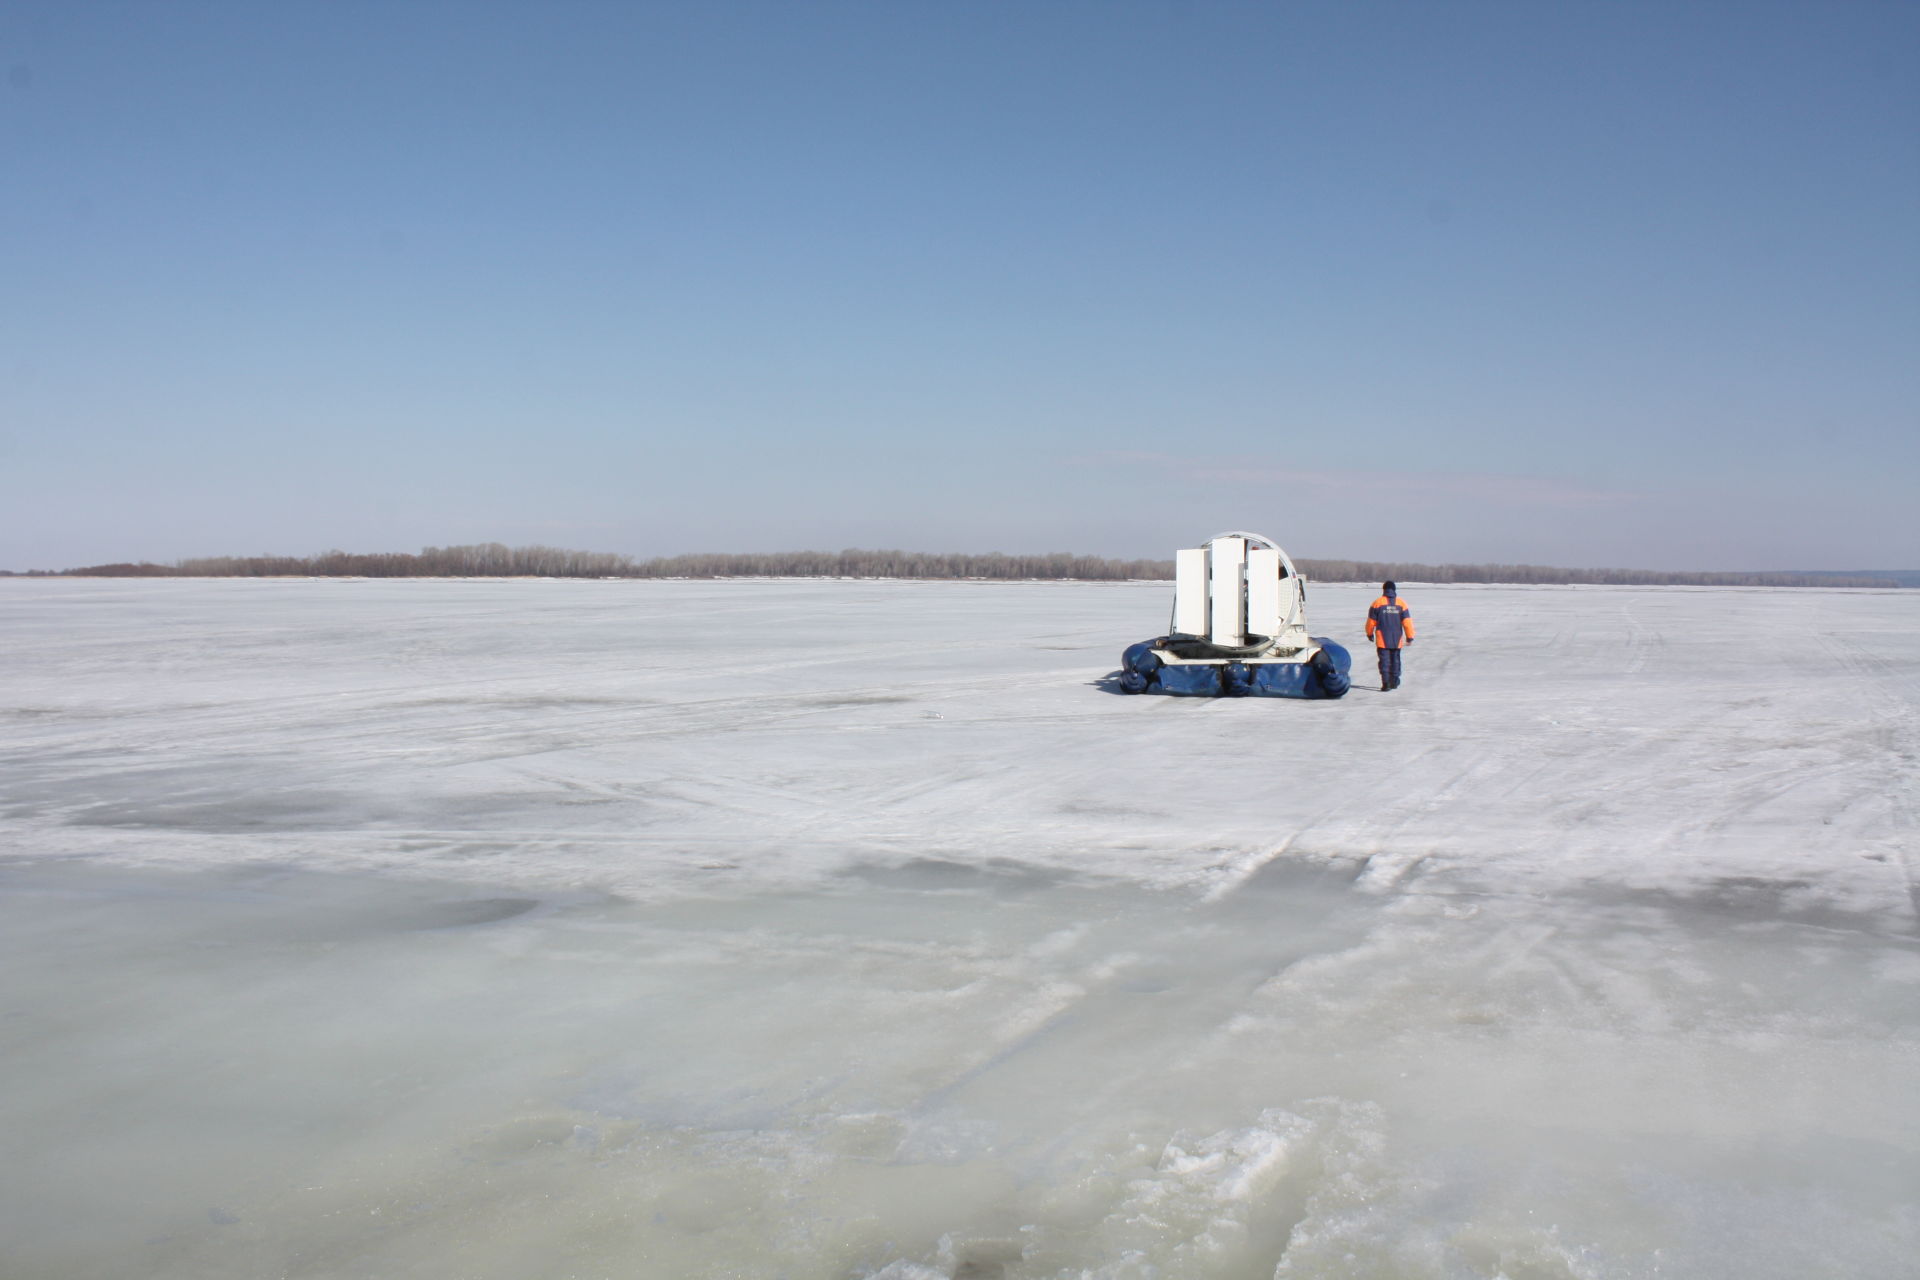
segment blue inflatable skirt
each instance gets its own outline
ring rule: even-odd
[[[1165,664],[1155,641],[1144,641],[1130,646],[1123,652],[1120,685],[1128,693],[1154,692],[1180,696],[1216,697],[1254,696],[1308,698],[1339,698],[1349,690],[1351,658],[1345,647],[1322,637],[1311,637],[1320,650],[1306,663],[1273,663],[1228,661]]]

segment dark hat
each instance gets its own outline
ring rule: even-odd
[[[1392,581],[1387,581],[1382,584],[1383,594],[1391,596],[1396,592],[1396,584]]]

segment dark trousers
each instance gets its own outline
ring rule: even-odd
[[[1382,688],[1387,689],[1397,687],[1400,682],[1401,668],[1401,649],[1380,647],[1377,651]]]

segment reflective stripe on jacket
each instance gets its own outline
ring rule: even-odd
[[[1382,595],[1375,600],[1369,608],[1366,626],[1366,636],[1375,642],[1377,648],[1399,649],[1415,637],[1414,623],[1405,600],[1397,595],[1391,598]]]

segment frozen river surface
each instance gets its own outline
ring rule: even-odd
[[[1364,654],[1342,702],[1122,697],[1107,681],[1121,647],[1164,626],[1165,585],[542,582],[0,582],[0,1275],[35,1277],[746,1277],[1013,1280],[1231,1278],[1913,1277],[1920,1246],[1920,951],[1914,894],[1920,735],[1920,593],[1408,587],[1422,629],[1401,691],[1379,694]],[[1314,629],[1354,645],[1370,590],[1323,585],[1308,600]]]

